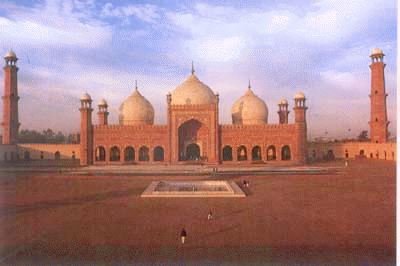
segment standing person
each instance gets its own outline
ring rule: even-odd
[[[345,167],[348,167],[348,161],[346,159],[345,163]]]
[[[182,244],[184,244],[186,237],[186,232],[184,228],[183,228],[181,232],[181,236],[180,234]]]
[[[211,220],[213,218],[213,214],[211,210],[210,211],[208,215],[208,220]]]

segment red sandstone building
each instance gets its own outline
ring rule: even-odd
[[[219,95],[214,93],[210,88],[199,80],[192,69],[192,74],[171,93],[167,95],[167,125],[154,125],[154,110],[152,106],[138,90],[137,85],[134,93],[125,100],[121,106],[118,125],[108,125],[107,120],[107,104],[103,99],[98,106],[98,122],[93,126],[92,121],[92,101],[89,95],[85,94],[81,100],[81,140],[80,145],[81,165],[101,164],[158,163],[162,164],[201,163],[214,165],[219,164],[246,164],[252,162],[283,162],[291,164],[305,164],[307,155],[306,146],[307,135],[305,95],[301,93],[296,93],[294,110],[295,116],[295,124],[288,124],[288,104],[286,100],[282,100],[279,104],[279,124],[268,124],[268,110],[264,101],[255,95],[249,84],[247,92],[235,102],[231,109],[232,115],[232,125],[219,125]]]
[[[219,125],[219,96],[197,78],[193,73],[171,93],[167,95],[167,125],[154,125],[154,108],[141,94],[136,87],[134,93],[123,102],[120,109],[119,125],[108,125],[107,103],[103,100],[98,104],[97,122],[92,123],[92,99],[86,93],[81,100],[81,116],[80,145],[17,144],[19,124],[18,117],[17,58],[14,52],[10,51],[5,55],[2,136],[2,145],[0,145],[0,160],[7,161],[21,158],[28,159],[80,158],[81,165],[104,164],[170,164],[201,163],[213,165],[220,164],[235,164],[264,163],[268,165],[279,163],[288,164],[303,164],[309,159],[319,159],[330,153],[337,158],[354,158],[360,155],[375,159],[396,160],[396,143],[387,143],[388,129],[384,73],[383,52],[377,48],[372,51],[371,78],[371,98],[370,142],[326,143],[307,143],[307,132],[305,96],[301,93],[297,93],[294,100],[294,124],[288,124],[289,106],[287,100],[281,100],[278,105],[279,124],[268,124],[268,109],[264,101],[255,95],[250,86],[243,96],[238,99],[231,108],[232,124],[226,125]]]

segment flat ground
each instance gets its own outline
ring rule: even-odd
[[[395,198],[396,162],[372,161],[351,161],[348,168],[343,168],[336,174],[303,174],[229,175],[222,178],[240,182],[244,179],[249,180],[250,186],[244,190],[248,196],[244,198],[140,198],[140,195],[153,180],[204,180],[216,177],[204,176],[133,176],[82,176],[56,173],[1,172],[0,222],[1,228],[0,242],[2,249],[0,262],[6,265],[42,265],[149,264],[187,264],[226,265],[230,264],[319,265],[395,265]],[[179,240],[180,231],[184,226],[187,232],[187,241],[183,246]],[[215,218],[208,222],[207,215],[211,208]],[[342,167],[343,162],[327,165]]]

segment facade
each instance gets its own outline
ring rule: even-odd
[[[16,63],[18,59],[14,52],[10,51],[5,56],[2,134],[3,138],[0,147],[0,161],[54,159],[80,159],[81,165],[124,164],[172,164],[201,163],[213,165],[220,164],[235,164],[239,165],[257,163],[270,165],[285,164],[303,164],[308,160],[317,160],[332,156],[336,158],[366,158],[392,160],[397,159],[396,143],[387,143],[388,122],[387,120],[383,54],[378,48],[372,52],[371,77],[371,98],[370,142],[324,143],[307,143],[307,132],[305,96],[301,93],[296,93],[294,101],[294,124],[288,124],[289,111],[287,100],[281,100],[278,104],[279,124],[268,124],[268,109],[264,101],[255,95],[250,85],[244,94],[233,105],[231,110],[232,124],[226,125],[219,124],[219,96],[197,78],[193,70],[190,76],[171,93],[167,95],[167,125],[154,125],[154,110],[151,104],[139,91],[136,84],[135,92],[122,103],[120,110],[119,123],[113,126],[108,123],[108,106],[105,100],[99,101],[96,122],[92,123],[92,98],[86,93],[81,100],[81,109],[80,144],[17,144],[19,126],[18,113],[17,68]]]
[[[288,124],[288,104],[286,100],[282,100],[279,104],[279,111],[280,123],[273,125],[268,124],[268,109],[264,101],[254,94],[250,85],[244,95],[236,101],[232,108],[232,125],[219,125],[219,95],[214,93],[210,88],[199,80],[192,69],[192,74],[171,93],[167,95],[167,125],[154,125],[154,110],[151,104],[141,94],[136,86],[134,93],[120,106],[119,125],[108,125],[107,120],[107,103],[103,99],[98,106],[98,120],[97,124],[92,124],[92,100],[87,93],[81,98],[81,142],[80,152],[81,165],[122,164],[175,164],[198,163],[213,165],[224,164],[272,163],[280,162],[286,164],[305,164],[307,155],[306,143],[307,133],[305,96],[301,93],[296,94],[294,111],[295,115],[295,124]]]

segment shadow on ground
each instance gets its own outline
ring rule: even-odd
[[[139,196],[143,192],[145,188],[140,188],[136,187],[131,189],[113,191],[91,195],[84,196],[80,197],[68,198],[59,200],[47,201],[43,201],[32,204],[19,205],[0,207],[0,216],[20,214],[38,210],[44,210],[48,209],[68,206],[73,205],[79,205],[84,204],[90,202],[96,202],[105,200],[113,198],[118,198],[128,196]]]

